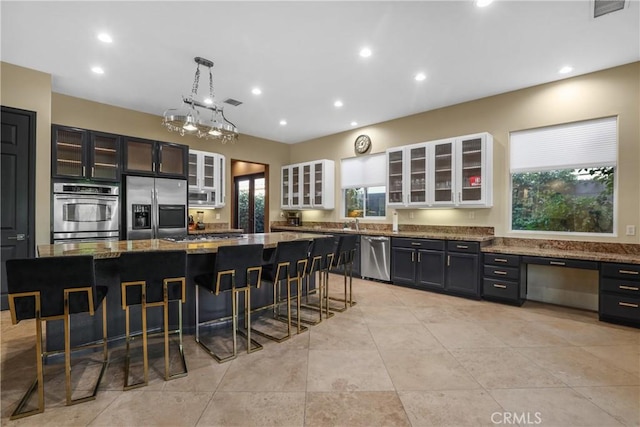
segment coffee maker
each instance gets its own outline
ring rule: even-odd
[[[301,221],[300,212],[288,212],[286,213],[287,225],[290,226],[301,226]]]

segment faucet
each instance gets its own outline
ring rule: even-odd
[[[355,222],[355,230],[358,231],[359,231],[359,220],[357,217],[354,222]]]

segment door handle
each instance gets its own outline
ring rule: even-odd
[[[619,272],[621,274],[627,274],[634,275],[638,275],[639,273],[638,271],[626,270],[624,270],[620,269]]]
[[[422,262],[421,261],[421,254],[422,253],[418,252],[418,263]]]
[[[21,233],[19,233],[15,235],[17,236],[12,236],[8,237],[8,240],[24,241],[25,239],[25,234]]]
[[[412,252],[412,262],[415,262],[415,252]]]

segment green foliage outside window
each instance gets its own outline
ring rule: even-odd
[[[614,211],[614,183],[615,167],[601,167],[599,168],[571,169],[539,172],[512,173],[512,230],[601,233],[613,233]]]

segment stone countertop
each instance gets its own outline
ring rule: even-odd
[[[634,264],[640,264],[640,244],[626,244],[591,242],[546,240],[537,239],[495,238],[494,243],[481,248],[482,252],[556,258],[560,258],[595,261]]]
[[[219,247],[233,245],[263,244],[265,248],[275,248],[279,242],[306,239],[312,239],[323,235],[319,234],[298,232],[276,232],[272,233],[245,234],[240,238],[223,239],[209,242],[173,242],[161,239],[116,241],[107,242],[64,243],[48,245],[41,245],[37,247],[39,257],[86,255],[93,255],[95,259],[117,258],[121,253],[134,251],[179,250],[186,250],[188,254],[198,254],[215,253]]]
[[[422,238],[429,239],[470,241],[483,242],[490,242],[494,239],[493,235],[470,234],[464,233],[429,231],[401,231],[396,233],[385,230],[376,230],[363,228],[359,230],[340,228],[307,227],[303,226],[296,227],[292,226],[272,226],[272,230],[278,230],[323,233],[346,234],[354,234],[372,236],[402,237],[411,238]]]
[[[188,234],[190,235],[213,234],[220,234],[239,233],[243,233],[244,229],[232,229],[204,228],[206,229],[198,230],[188,230]]]

